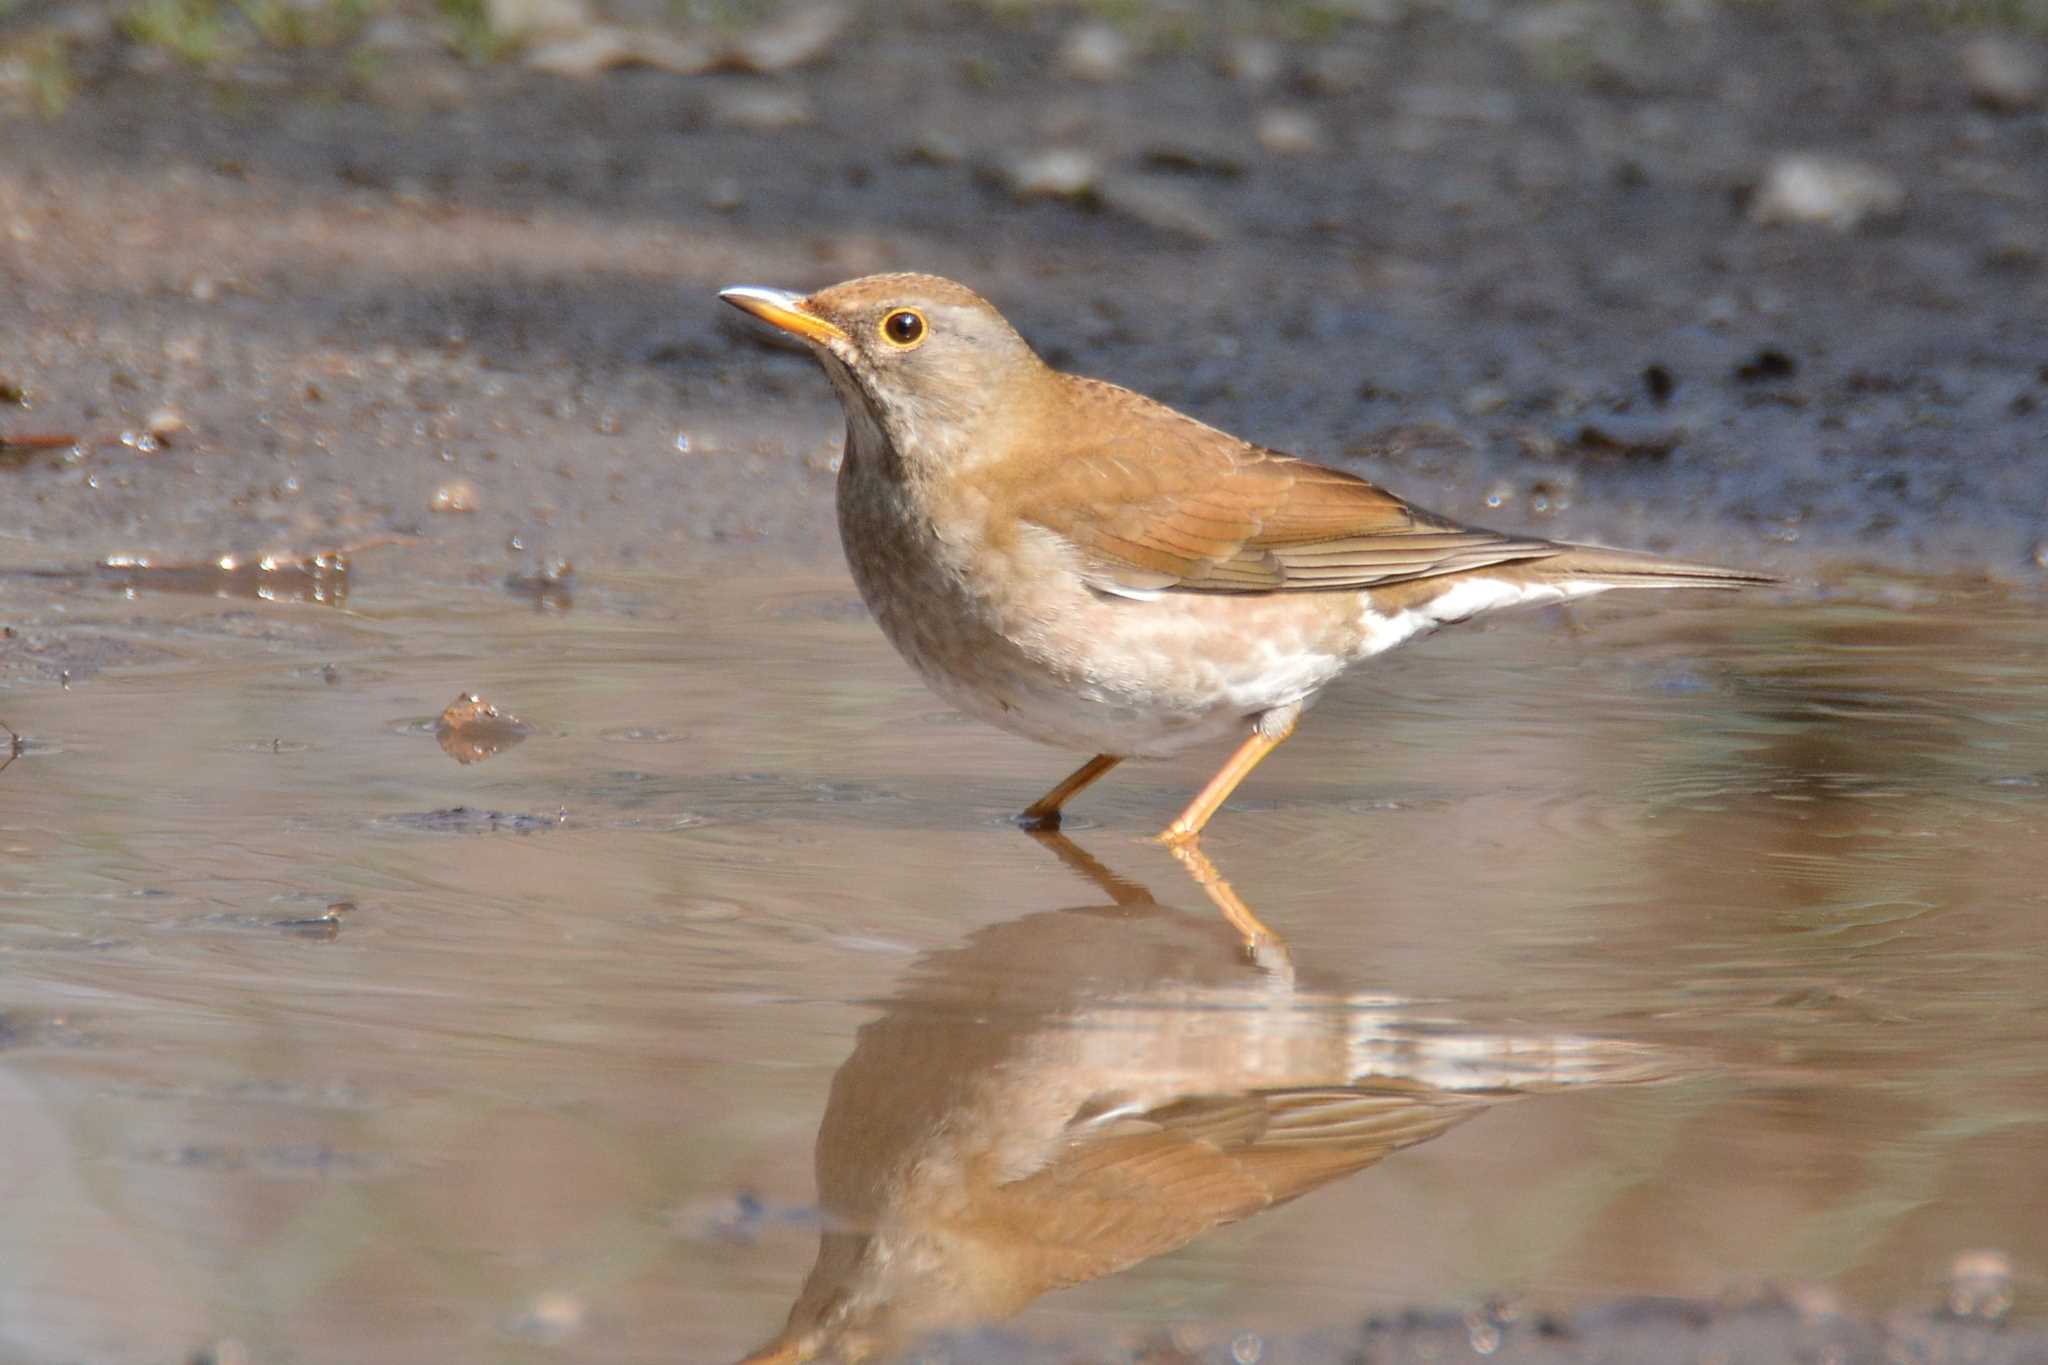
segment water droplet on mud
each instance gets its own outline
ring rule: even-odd
[[[475,511],[480,504],[480,492],[474,484],[467,480],[454,480],[437,488],[430,498],[430,510],[437,513],[467,513]]]

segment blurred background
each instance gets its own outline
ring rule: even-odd
[[[842,419],[817,366],[716,302],[725,284],[808,288],[879,270],[932,270],[977,288],[1057,365],[1130,385],[1252,440],[1343,466],[1460,520],[1764,568],[1789,586],[1737,602],[1605,603],[1450,634],[1342,683],[1206,840],[1237,892],[1293,940],[1305,1015],[1369,1019],[1456,1044],[1624,1048],[1628,1083],[1532,1095],[1271,1213],[952,1341],[953,1359],[1413,1359],[1465,1352],[2029,1357],[2048,1311],[2048,979],[2038,930],[2048,875],[2048,5],[2039,0],[615,0],[0,0],[0,1134],[0,1361],[729,1360],[781,1328],[822,1226],[812,1155],[836,1073],[890,1036],[957,1028],[964,991],[1029,1094],[878,1100],[960,1118],[1028,1109],[1077,1035],[1135,1055],[1243,969],[1227,943],[1155,955],[1106,986],[1055,952],[962,984],[945,974],[1018,926],[1119,899],[1004,824],[1070,762],[952,716],[887,649],[845,578],[831,503]],[[1119,773],[1078,807],[1077,839],[1175,916],[1214,915],[1201,889],[1138,841],[1202,778],[1203,757]]]
[[[813,6],[735,0],[605,9],[578,0],[388,4],[157,0],[128,6],[8,0],[0,20],[6,351],[7,431],[79,437],[53,454],[10,448],[7,486],[36,525],[0,531],[8,565],[123,552],[316,551],[380,533],[463,539],[477,551],[542,528],[565,555],[678,559],[706,542],[763,541],[830,554],[824,471],[782,453],[832,436],[830,393],[712,301],[729,282],[804,288],[883,268],[958,276],[987,294],[1056,362],[1131,384],[1251,438],[1354,465],[1451,514],[1585,537],[1792,561],[1814,549],[1893,566],[1955,568],[2033,583],[2048,535],[2038,463],[2048,427],[2048,114],[2043,113],[2043,8],[2030,0],[1763,4],[1342,0],[1267,4],[970,0]]]

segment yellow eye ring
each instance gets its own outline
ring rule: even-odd
[[[878,330],[888,344],[898,350],[910,350],[923,343],[929,332],[924,315],[915,308],[892,309],[879,321]]]

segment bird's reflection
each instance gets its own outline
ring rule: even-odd
[[[1398,998],[1318,989],[1298,979],[1284,949],[1252,942],[1224,919],[1169,909],[1055,832],[1033,835],[1108,897],[1108,904],[1038,913],[978,931],[959,946],[925,955],[837,1073],[816,1139],[816,1179],[825,1223],[817,1258],[782,1331],[749,1365],[892,1357],[928,1335],[1006,1318],[1046,1291],[1098,1278],[1184,1245],[1208,1231],[1294,1199],[1521,1094],[1560,1087],[1656,1079],[1671,1069],[1645,1046],[1584,1037],[1487,1035],[1420,1013]],[[1187,867],[1211,897],[1230,890],[1198,851]]]

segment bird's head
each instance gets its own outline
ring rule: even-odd
[[[723,300],[808,343],[832,379],[852,426],[887,440],[860,443],[879,450],[885,443],[907,461],[934,460],[956,469],[988,446],[983,425],[1001,407],[1029,401],[1047,367],[995,308],[965,286],[936,276],[906,273],[865,276],[804,295],[750,285],[721,290]]]

